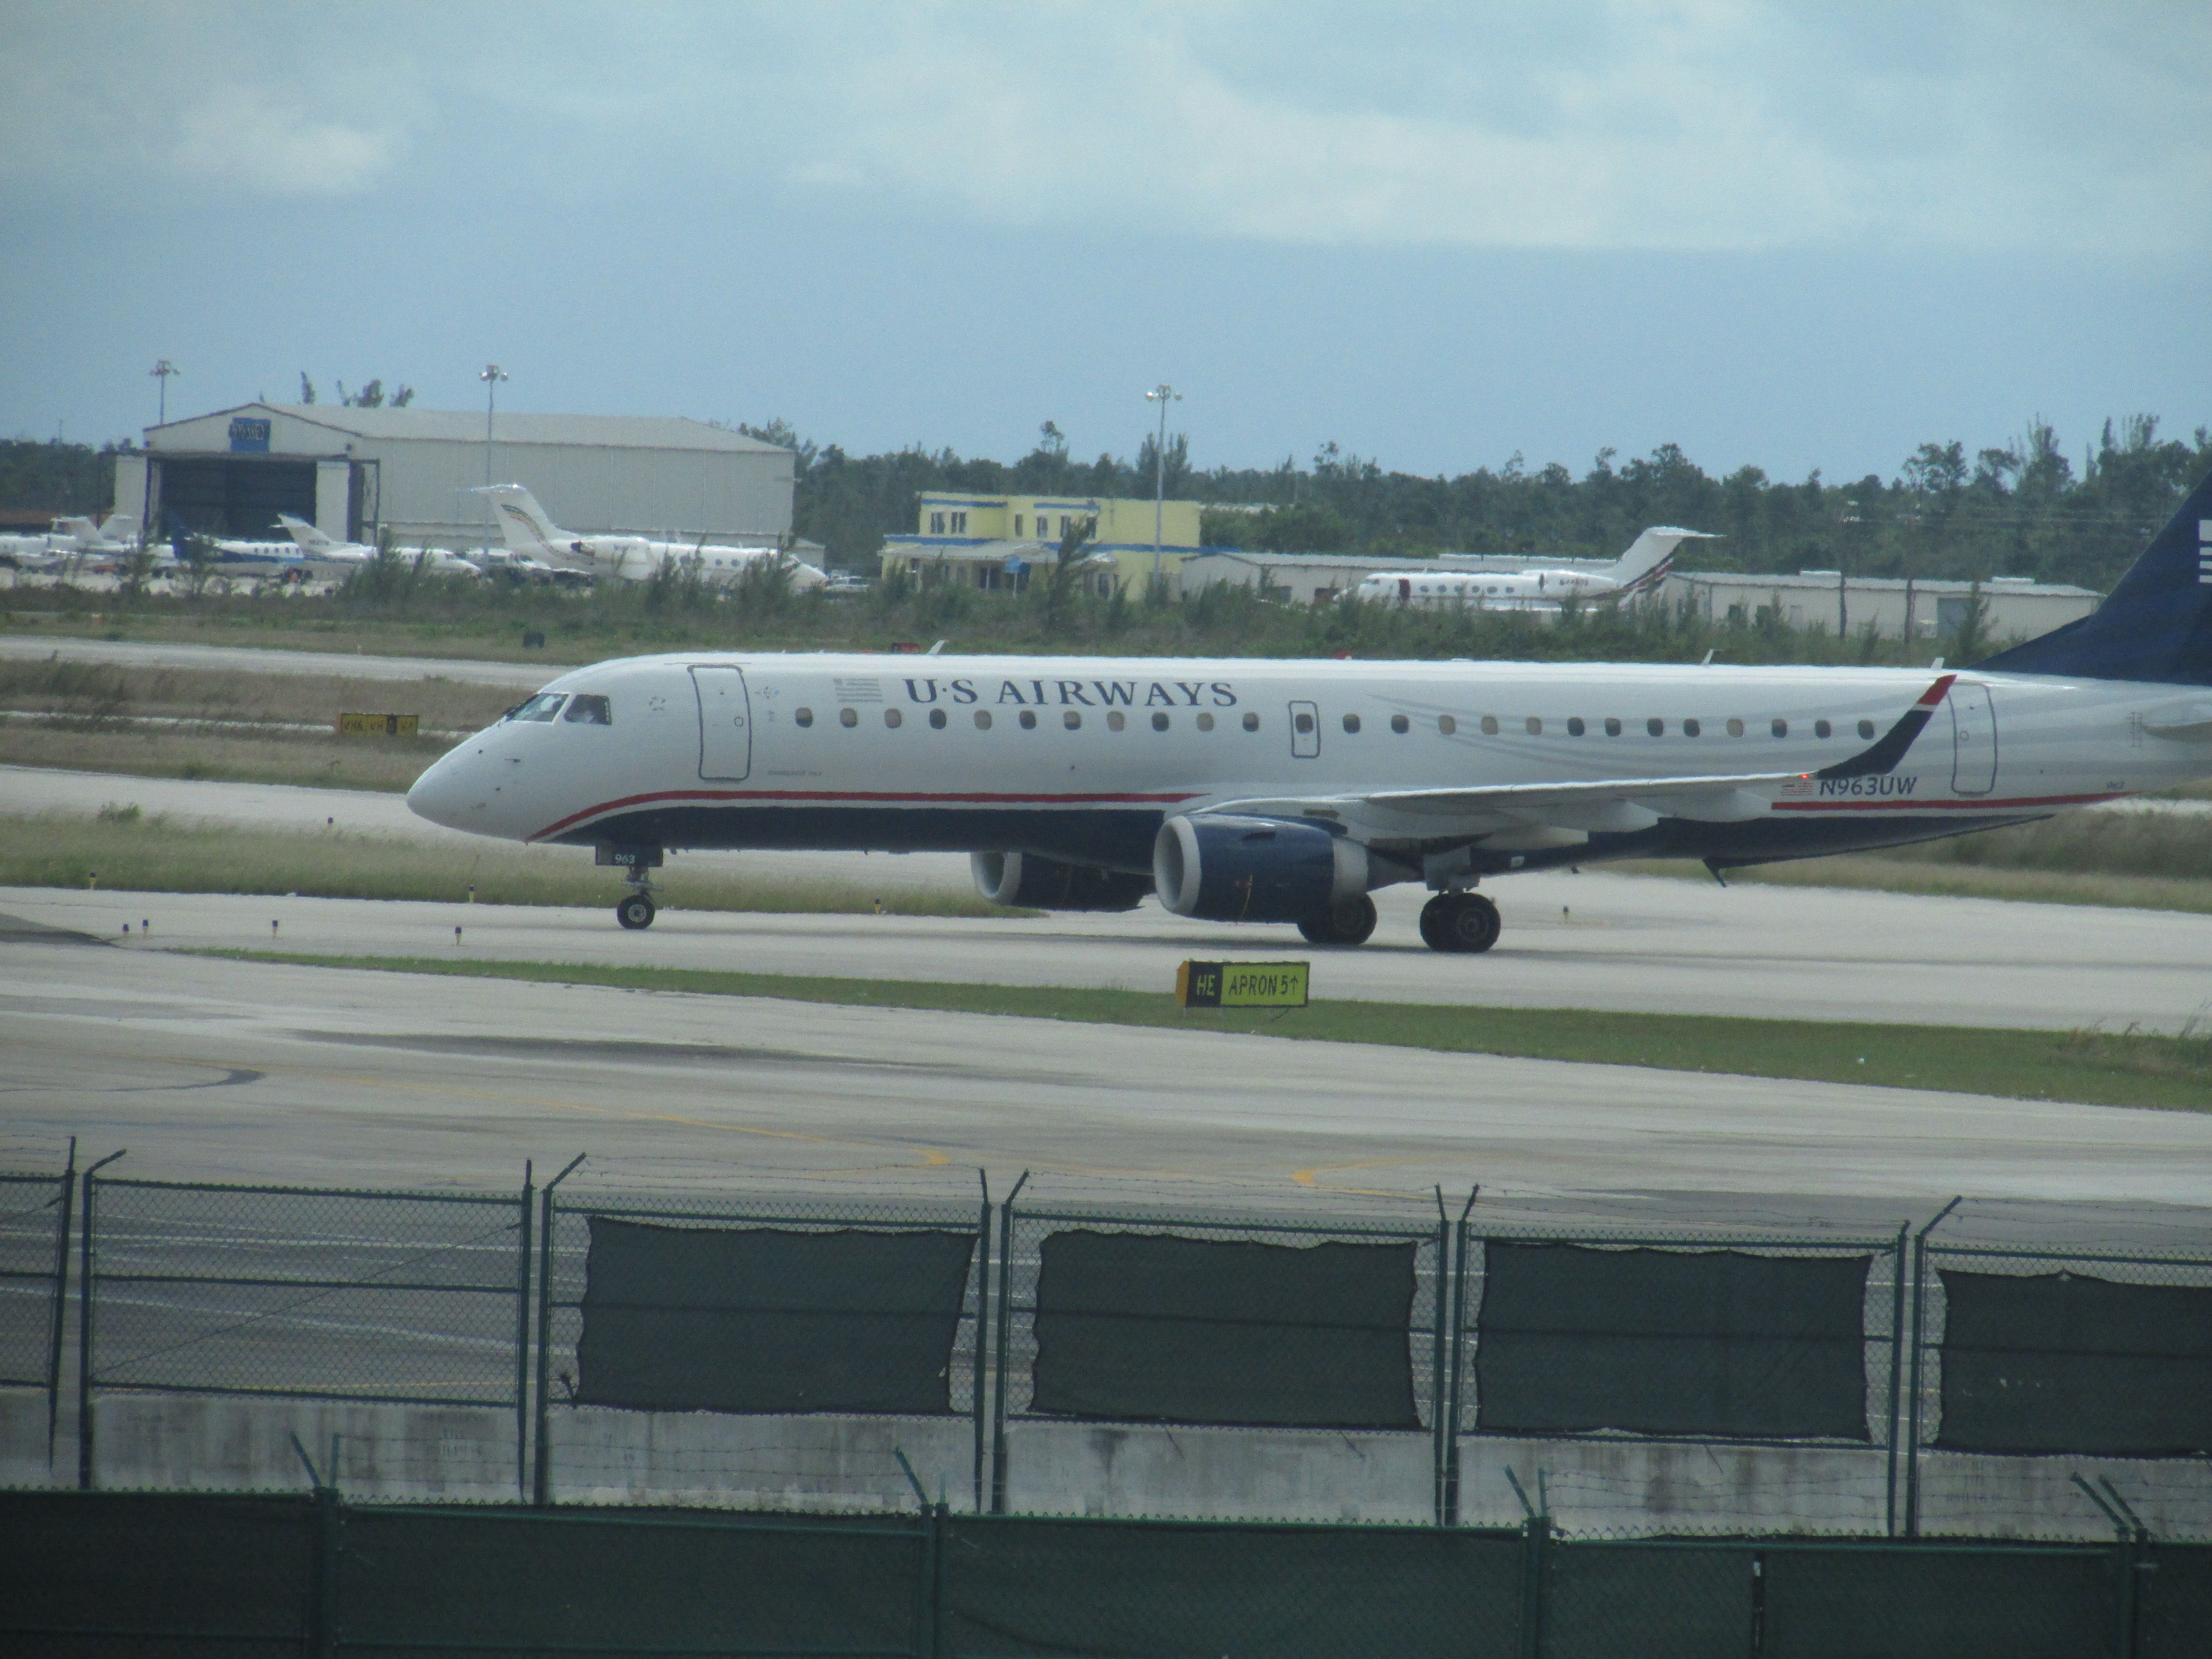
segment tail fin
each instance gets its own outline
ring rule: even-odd
[[[2212,684],[2212,475],[2206,476],[2094,613],[1973,665],[1978,670],[2092,679],[2198,685]]]
[[[278,521],[304,552],[317,553],[335,547],[337,544],[318,526],[289,514],[279,514]]]
[[[1656,587],[1669,574],[1680,544],[1686,540],[1714,538],[1707,533],[1663,526],[1645,528],[1620,560],[1600,574],[1621,584],[1618,591],[1623,596],[1647,592]]]
[[[90,518],[80,516],[63,516],[53,519],[52,526],[53,534],[71,538],[80,546],[98,538],[97,527]]]
[[[525,486],[511,483],[482,487],[471,492],[489,497],[505,544],[511,552],[552,561],[571,562],[577,555],[572,544],[580,539],[553,524],[532,494]]]
[[[105,540],[135,543],[138,538],[138,527],[129,514],[120,509],[111,512],[107,517],[98,527],[98,534]]]

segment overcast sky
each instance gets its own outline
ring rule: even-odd
[[[0,8],[0,434],[103,440],[136,434],[155,417],[154,360],[173,359],[172,415],[296,395],[299,379],[412,384],[423,406],[481,406],[480,367],[503,364],[510,408],[768,421],[861,452],[918,442],[1013,459],[1053,418],[1080,455],[1133,453],[1147,424],[1146,386],[1172,381],[1198,465],[1271,465],[1330,441],[1407,471],[1448,472],[1681,445],[1707,469],[1888,475],[1926,438],[1998,445],[2042,414],[2077,457],[2104,417],[2148,410],[2183,432],[2212,418],[2212,6],[2099,4],[101,4]]]

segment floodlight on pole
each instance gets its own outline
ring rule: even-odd
[[[166,391],[167,380],[182,373],[167,358],[161,358],[148,374],[157,380],[159,389],[159,412],[156,424],[166,424]]]
[[[492,483],[492,452],[496,385],[510,378],[496,363],[489,363],[477,377],[487,384],[487,413],[485,463],[485,484],[488,488]]]
[[[1164,527],[1165,429],[1169,403],[1182,400],[1182,395],[1165,382],[1144,393],[1146,400],[1157,402],[1160,407],[1159,429],[1156,454],[1156,516],[1152,585],[1156,592],[1162,578]]]

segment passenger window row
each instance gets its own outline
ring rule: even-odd
[[[574,703],[597,705],[589,714],[573,705],[567,719],[609,725],[605,698],[579,698]],[[527,704],[513,717],[520,720],[551,720],[559,699],[542,711]],[[1702,720],[1692,716],[1680,720],[1676,728],[1681,736],[1695,738],[1704,734]],[[1578,715],[1565,719],[1565,732],[1572,738],[1587,735],[1589,723]],[[1150,727],[1158,732],[1171,730],[1174,717],[1163,710],[1149,714]],[[1395,734],[1408,734],[1413,727],[1409,716],[1401,714],[1389,716],[1389,728]],[[1485,736],[1498,736],[1502,728],[1498,716],[1481,715],[1479,728]],[[1643,723],[1647,736],[1667,736],[1668,721],[1653,716]],[[1062,711],[1062,726],[1070,731],[1082,728],[1083,712],[1069,708]],[[883,710],[884,725],[895,730],[902,725],[904,710],[892,706]],[[1455,736],[1458,728],[1455,718],[1446,714],[1437,718],[1436,728],[1440,735]],[[1127,718],[1121,710],[1109,710],[1104,720],[1109,731],[1124,731]],[[847,706],[838,711],[839,724],[851,729],[860,723],[859,709]],[[1342,730],[1349,735],[1363,730],[1361,715],[1349,712],[1341,717]],[[944,708],[931,708],[927,714],[930,728],[942,731],[949,723]],[[988,731],[994,725],[993,711],[978,708],[971,714],[976,728]],[[1531,736],[1543,736],[1547,729],[1543,717],[1526,716],[1523,729]],[[1036,728],[1036,711],[1023,708],[1015,717],[1021,730]],[[1874,720],[1861,718],[1855,726],[1859,738],[1871,740],[1877,731]],[[811,708],[801,706],[793,712],[795,725],[811,727],[815,717]],[[1262,729],[1259,714],[1247,711],[1241,718],[1242,729],[1251,733]],[[1200,712],[1194,720],[1198,731],[1212,732],[1217,721],[1212,712]],[[1827,719],[1814,721],[1814,736],[1823,740],[1833,736],[1833,724]],[[1732,717],[1724,723],[1728,736],[1740,738],[1746,734],[1746,722]],[[1623,720],[1609,716],[1601,722],[1605,736],[1622,736]],[[1769,724],[1773,738],[1789,737],[1789,720],[1777,716]],[[1294,717],[1297,732],[1307,734],[1315,728],[1312,716],[1302,713]]]
[[[1174,717],[1164,711],[1153,711],[1149,717],[1151,730],[1164,732],[1172,729]],[[1109,710],[1104,716],[1107,729],[1118,732],[1127,728],[1127,718],[1122,710]],[[949,725],[947,711],[940,707],[927,710],[927,723],[932,729],[943,730]],[[895,730],[902,726],[905,711],[894,706],[883,709],[884,726]],[[1024,708],[1017,712],[1016,721],[1021,730],[1033,730],[1038,724],[1036,710]],[[1062,726],[1068,730],[1080,729],[1084,723],[1082,711],[1070,708],[1061,711]],[[992,730],[995,719],[991,710],[979,708],[972,711],[973,724],[979,730]],[[810,707],[800,706],[793,711],[793,723],[803,728],[812,726],[816,716]],[[1204,733],[1216,729],[1216,714],[1204,710],[1194,716],[1195,729]],[[849,729],[860,724],[860,711],[846,706],[838,711],[839,724]],[[1255,712],[1245,712],[1241,718],[1242,730],[1255,733],[1261,729],[1261,717]]]

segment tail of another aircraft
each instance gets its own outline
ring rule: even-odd
[[[1621,584],[1617,592],[1624,597],[1655,590],[1671,571],[1678,548],[1686,540],[1711,538],[1706,533],[1662,526],[1647,527],[1617,562],[1597,574]]]
[[[489,497],[505,544],[510,552],[564,563],[574,562],[576,537],[554,525],[531,491],[519,483],[485,486],[471,492]]]
[[[316,554],[326,552],[339,544],[316,526],[289,514],[279,514],[279,522],[305,553]]]
[[[2212,686],[2212,475],[2206,476],[2094,613],[1975,665],[1978,670],[2084,678]]]

